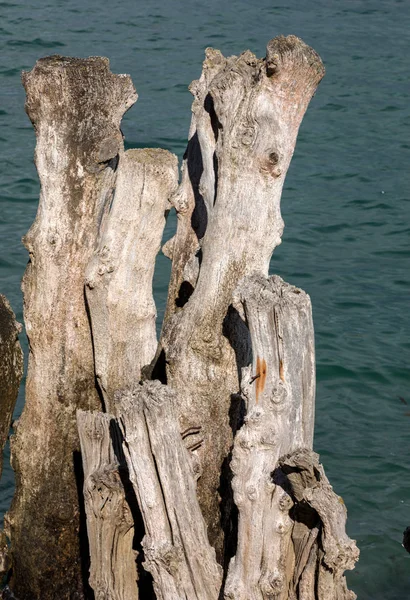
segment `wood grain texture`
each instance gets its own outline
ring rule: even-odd
[[[8,531],[11,537],[15,594],[20,600],[82,598],[84,593],[79,540],[80,515],[77,483],[82,475],[76,468],[79,446],[75,414],[77,409],[99,409],[101,405],[95,382],[92,341],[84,296],[85,271],[96,245],[100,220],[110,204],[119,156],[124,152],[120,124],[123,113],[136,101],[136,93],[129,76],[111,74],[108,60],[103,58],[76,59],[54,56],[39,60],[31,72],[22,73],[26,94],[26,110],[33,124],[37,138],[35,160],[41,184],[40,202],[35,221],[24,239],[30,258],[23,282],[25,324],[30,348],[25,407],[11,445],[13,466],[16,473],[16,490],[11,510],[8,515]]]
[[[266,59],[258,59],[249,50],[238,56],[226,58],[217,50],[207,49],[201,78],[191,84],[193,116],[181,187],[173,200],[178,214],[178,229],[173,244],[166,247],[174,262],[167,311],[160,342],[163,367],[156,370],[157,375],[171,384],[179,394],[179,410],[182,430],[200,427],[195,454],[203,469],[198,484],[198,493],[211,542],[217,549],[218,559],[222,561],[224,541],[223,522],[229,529],[230,491],[220,487],[221,468],[225,469],[232,444],[241,369],[250,361],[250,346],[246,330],[237,312],[232,306],[232,293],[243,276],[256,272],[266,276],[272,252],[281,240],[283,222],[280,211],[281,192],[296,141],[298,129],[308,104],[324,72],[323,66],[317,54],[296,37],[278,38],[268,43]],[[222,495],[222,516],[219,508]]]
[[[3,463],[3,452],[9,433],[10,426],[20,384],[23,374],[23,354],[18,337],[22,329],[21,325],[17,322],[13,311],[8,300],[4,295],[0,294],[0,479],[1,479]]]
[[[140,386],[132,392],[119,394],[120,415],[119,419],[125,440],[124,449],[129,471],[145,525],[145,536],[143,542],[145,557],[144,567],[153,575],[155,593],[158,600],[218,600],[223,575],[215,560],[215,553],[208,542],[205,523],[200,510],[196,493],[196,482],[191,460],[181,438],[176,412],[178,396],[167,386],[163,386],[156,380]]]
[[[109,211],[105,216],[100,226],[98,246],[87,268],[86,277],[86,293],[91,319],[95,361],[96,376],[103,395],[106,410],[116,415],[114,400],[116,390],[133,388],[141,378],[141,369],[151,363],[157,349],[156,322],[156,309],[153,297],[152,283],[156,257],[159,250],[167,213],[170,208],[169,198],[177,187],[178,175],[177,157],[163,149],[131,149],[120,156],[115,191]]]
[[[121,440],[113,415],[79,410],[77,414],[77,420],[84,472],[84,500],[87,519],[87,529],[90,551],[90,571],[89,582],[97,599],[124,600],[137,600],[139,596],[137,582],[136,553],[133,548],[134,528],[134,521],[130,506],[124,486],[125,474],[119,458],[122,454]]]
[[[258,274],[243,279],[235,294],[235,302],[242,305],[251,336],[253,353],[253,365],[243,369],[242,394],[247,407],[244,425],[236,435],[231,465],[234,476],[232,485],[239,514],[237,551],[230,564],[225,589],[225,598],[233,600],[287,600],[316,599],[315,590],[319,590],[319,598],[349,600],[356,596],[345,587],[344,570],[353,568],[358,556],[357,548],[345,533],[346,510],[341,500],[333,491],[316,456],[312,451],[314,422],[315,377],[314,335],[310,299],[305,292],[286,283],[277,275],[267,279]]]

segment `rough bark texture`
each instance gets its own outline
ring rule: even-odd
[[[23,281],[25,319],[30,348],[25,407],[12,443],[12,460],[16,475],[16,492],[8,519],[8,533],[11,538],[14,567],[14,590],[19,599],[83,598],[83,586],[79,542],[80,510],[78,494],[81,489],[81,463],[76,460],[79,448],[75,414],[77,408],[99,409],[100,401],[95,384],[92,344],[84,297],[85,270],[95,248],[100,222],[109,205],[115,180],[118,157],[124,152],[120,123],[123,113],[136,101],[136,94],[129,76],[111,74],[107,58],[75,59],[55,56],[39,60],[32,71],[23,74],[23,83],[27,93],[26,109],[37,134],[35,160],[41,184],[40,204],[35,221],[24,240],[31,258]]]
[[[146,534],[142,543],[145,555],[144,567],[153,575],[155,593],[158,600],[218,600],[222,577],[221,568],[216,564],[215,553],[208,541],[205,523],[200,510],[196,494],[196,479],[190,456],[181,439],[176,413],[177,397],[171,389],[153,380],[142,385],[132,393],[119,394],[120,410],[120,422],[125,440],[124,449],[130,474],[144,522]]]
[[[91,318],[95,357],[96,376],[103,394],[106,410],[115,414],[114,395],[116,390],[133,388],[140,379],[142,367],[151,363],[157,349],[156,312],[152,289],[152,283],[156,256],[159,250],[165,222],[166,212],[170,209],[169,198],[177,187],[178,175],[177,157],[163,149],[134,149],[128,151],[120,158],[116,188],[109,212],[102,223],[98,248],[87,270],[87,284],[86,289]]]
[[[2,473],[4,448],[9,432],[11,421],[20,384],[23,374],[23,355],[18,336],[21,331],[21,325],[16,321],[14,313],[6,297],[0,294],[0,480]]]
[[[357,548],[345,533],[346,509],[332,490],[316,457],[312,452],[314,417],[315,381],[314,338],[310,299],[303,291],[288,284],[275,275],[268,280],[258,275],[244,279],[236,293],[236,301],[242,304],[252,340],[253,365],[243,369],[242,391],[247,407],[245,422],[236,437],[231,465],[234,475],[232,483],[235,502],[239,510],[238,543],[236,555],[231,561],[225,589],[225,597],[234,600],[296,599],[315,600],[316,589],[320,599],[348,599],[356,597],[347,590],[343,574],[346,569],[352,569],[358,556]],[[285,455],[292,458],[280,460]]]
[[[174,198],[174,204],[179,215],[178,229],[174,242],[167,245],[166,253],[174,259],[167,313],[161,339],[162,354],[158,360],[155,374],[166,381],[160,365],[166,363],[166,379],[178,393],[181,429],[196,431],[191,442],[198,441],[196,452],[200,464],[204,466],[198,489],[201,507],[207,523],[210,540],[222,561],[223,536],[219,506],[219,494],[223,495],[223,512],[229,513],[229,492],[221,481],[226,479],[226,467],[235,427],[241,367],[250,363],[250,348],[245,328],[232,304],[232,293],[242,276],[256,272],[266,276],[273,250],[280,243],[283,226],[280,210],[280,197],[285,177],[293,152],[299,126],[309,102],[324,72],[323,66],[317,54],[295,36],[274,38],[268,45],[266,59],[258,60],[249,50],[238,57],[224,58],[219,51],[208,48],[201,78],[190,85],[194,100],[190,139],[181,188]]]
[[[118,429],[112,415],[95,412],[79,411],[77,413],[77,422],[81,446],[84,474],[84,498],[87,521],[87,531],[90,549],[90,573],[89,582],[97,599],[124,600],[138,600],[136,553],[133,549],[134,520],[124,487],[125,474],[122,470],[119,459],[122,453],[120,436],[116,435]]]

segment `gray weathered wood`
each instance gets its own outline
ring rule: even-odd
[[[252,367],[243,369],[242,393],[247,405],[245,423],[236,436],[231,466],[234,476],[232,483],[235,502],[239,509],[238,544],[236,555],[230,566],[225,597],[237,600],[275,596],[281,600],[287,600],[294,562],[291,545],[292,521],[288,513],[293,503],[287,492],[272,481],[272,474],[281,456],[301,447],[312,447],[313,438],[315,381],[314,337],[310,299],[306,294],[275,276],[270,279],[255,275],[244,279],[236,293],[236,302],[242,304],[251,335],[253,355]]]
[[[97,242],[99,224],[109,205],[115,181],[118,158],[123,152],[123,140],[119,125],[123,114],[136,101],[136,94],[129,76],[111,74],[108,60],[103,58],[76,59],[54,56],[39,60],[32,71],[22,74],[26,93],[26,110],[35,128],[37,139],[35,158],[41,185],[40,203],[35,221],[24,240],[31,258],[23,281],[25,323],[30,346],[25,406],[12,445],[12,460],[16,475],[16,490],[12,508],[8,515],[8,528],[12,543],[14,590],[20,600],[83,598],[83,589],[79,537],[80,517],[77,482],[82,477],[75,463],[79,448],[75,414],[77,408],[99,409],[100,402],[95,383],[92,342],[84,297],[85,271]]]
[[[78,410],[77,415],[77,422],[81,446],[84,474],[84,499],[87,522],[87,529],[90,551],[90,573],[89,582],[97,598],[108,598],[112,600],[135,600],[139,598],[137,582],[136,553],[133,549],[134,525],[133,517],[125,492],[119,457],[122,453],[120,436],[116,435],[117,426],[112,415]]]
[[[203,468],[198,490],[201,507],[207,523],[211,543],[217,548],[218,558],[222,560],[223,537],[219,501],[219,492],[229,513],[229,489],[220,488],[221,467],[226,463],[233,437],[229,416],[235,430],[235,395],[240,389],[240,368],[249,363],[250,349],[245,329],[232,303],[232,294],[241,277],[256,272],[267,275],[272,251],[280,243],[283,226],[280,210],[280,197],[286,173],[293,153],[299,126],[309,102],[324,72],[323,66],[317,54],[295,36],[274,38],[268,45],[266,59],[258,59],[250,51],[227,59],[217,50],[208,49],[200,79],[190,85],[194,98],[190,140],[181,188],[173,199],[178,215],[178,230],[173,243],[167,244],[166,253],[174,259],[167,313],[161,338],[162,361],[167,380],[177,390],[182,430],[198,431],[189,442],[197,446],[194,452]],[[189,218],[194,224],[189,231]]]
[[[176,412],[177,397],[170,387],[162,385],[156,380],[137,387],[134,392],[126,392],[118,394],[120,422],[125,440],[124,449],[129,471],[144,522],[146,533],[143,542],[145,557],[144,567],[153,575],[155,593],[158,600],[218,600],[222,575],[215,558],[215,553],[208,542],[205,523],[200,510],[196,494],[195,476],[190,456],[181,439]]]
[[[307,550],[302,563],[295,569],[293,585],[295,595],[303,580],[303,598],[311,600],[355,600],[356,595],[347,588],[344,571],[353,569],[360,554],[354,541],[349,538],[346,533],[347,511],[342,498],[335,493],[326,476],[323,467],[319,462],[319,456],[307,449],[302,449],[280,459],[278,465],[280,471],[285,477],[284,482],[295,504],[294,511],[296,522],[309,522],[306,515],[317,517],[317,525],[310,530],[315,533],[306,542]],[[293,541],[295,545],[295,536],[293,532]],[[314,555],[317,561],[311,560]]]
[[[176,156],[163,149],[131,149],[120,157],[115,193],[109,211],[102,223],[98,247],[87,269],[86,293],[90,311],[95,357],[96,375],[104,397],[106,410],[116,414],[114,395],[116,390],[131,388],[140,380],[142,367],[151,363],[157,349],[156,323],[156,311],[152,289],[152,283],[156,256],[159,250],[165,222],[165,215],[170,208],[169,197],[176,190],[178,178],[178,168]]]
[[[78,503],[73,458],[81,445],[84,479],[83,491],[91,560],[90,581],[96,598],[121,600],[148,596],[138,589],[135,545],[142,541],[144,568],[151,574],[157,600],[311,600],[351,600],[355,595],[347,589],[343,571],[353,568],[359,551],[345,533],[346,509],[333,491],[313,450],[315,371],[312,315],[309,296],[277,277],[267,278],[271,254],[282,238],[280,196],[303,114],[324,72],[320,57],[296,36],[274,38],[268,45],[266,59],[259,60],[249,51],[230,59],[208,48],[200,80],[192,83],[193,113],[181,183],[176,191],[176,158],[162,150],[123,150],[119,119],[137,97],[128,77],[111,75],[106,59],[42,59],[25,78],[27,109],[38,135],[36,157],[42,188],[38,218],[26,238],[31,260],[24,282],[26,323],[31,348],[26,407],[12,447],[18,490],[8,520],[15,563],[14,589],[20,600],[85,597],[80,572]],[[152,287],[154,264],[170,202],[178,211],[178,232],[163,250],[173,261],[166,316],[157,352]],[[137,526],[136,499],[146,531],[143,540]],[[233,498],[239,513],[237,532],[232,517]],[[100,407],[96,378],[104,399]]]
[[[244,279],[234,295],[239,310],[242,305],[251,336],[253,355],[252,367],[243,368],[242,392],[247,408],[245,422],[235,439],[232,461],[234,499],[239,511],[237,552],[230,565],[224,595],[231,600],[267,599],[273,597],[278,600],[299,599],[315,600],[315,589],[328,589],[328,596],[321,590],[320,599],[351,599],[342,574],[353,567],[358,554],[355,545],[345,533],[346,510],[328,483],[322,468],[311,451],[313,443],[315,377],[314,336],[310,300],[305,292],[286,283],[276,275],[268,279],[257,275]],[[316,569],[314,556],[323,551],[324,555],[316,561],[320,566]],[[305,473],[312,478],[309,482]],[[310,514],[304,504],[310,507]]]

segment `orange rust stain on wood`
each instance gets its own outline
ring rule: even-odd
[[[279,373],[280,379],[284,382],[285,382],[284,371],[283,362],[284,361],[280,360],[279,369]]]
[[[261,358],[258,355],[256,363],[256,373],[258,377],[256,380],[256,403],[258,403],[259,395],[263,392],[265,385],[266,381],[266,377],[267,367],[265,359]]]

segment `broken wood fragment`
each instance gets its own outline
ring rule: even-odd
[[[122,442],[113,416],[99,412],[79,411],[76,412],[84,472],[84,501],[87,520],[87,529],[90,551],[90,571],[89,582],[97,598],[109,598],[113,600],[138,600],[136,553],[133,548],[134,528],[134,520],[127,496],[131,492],[123,485],[127,478],[120,460],[122,453]]]
[[[200,510],[196,493],[196,482],[192,462],[181,438],[176,412],[177,398],[172,389],[153,380],[136,388],[133,392],[119,393],[117,399],[120,409],[119,420],[124,438],[124,449],[130,476],[143,518],[146,532],[142,543],[145,555],[145,567],[153,576],[155,592],[158,600],[178,600],[182,598],[193,600],[218,600],[223,575],[215,559],[215,553],[208,541],[205,523]]]

